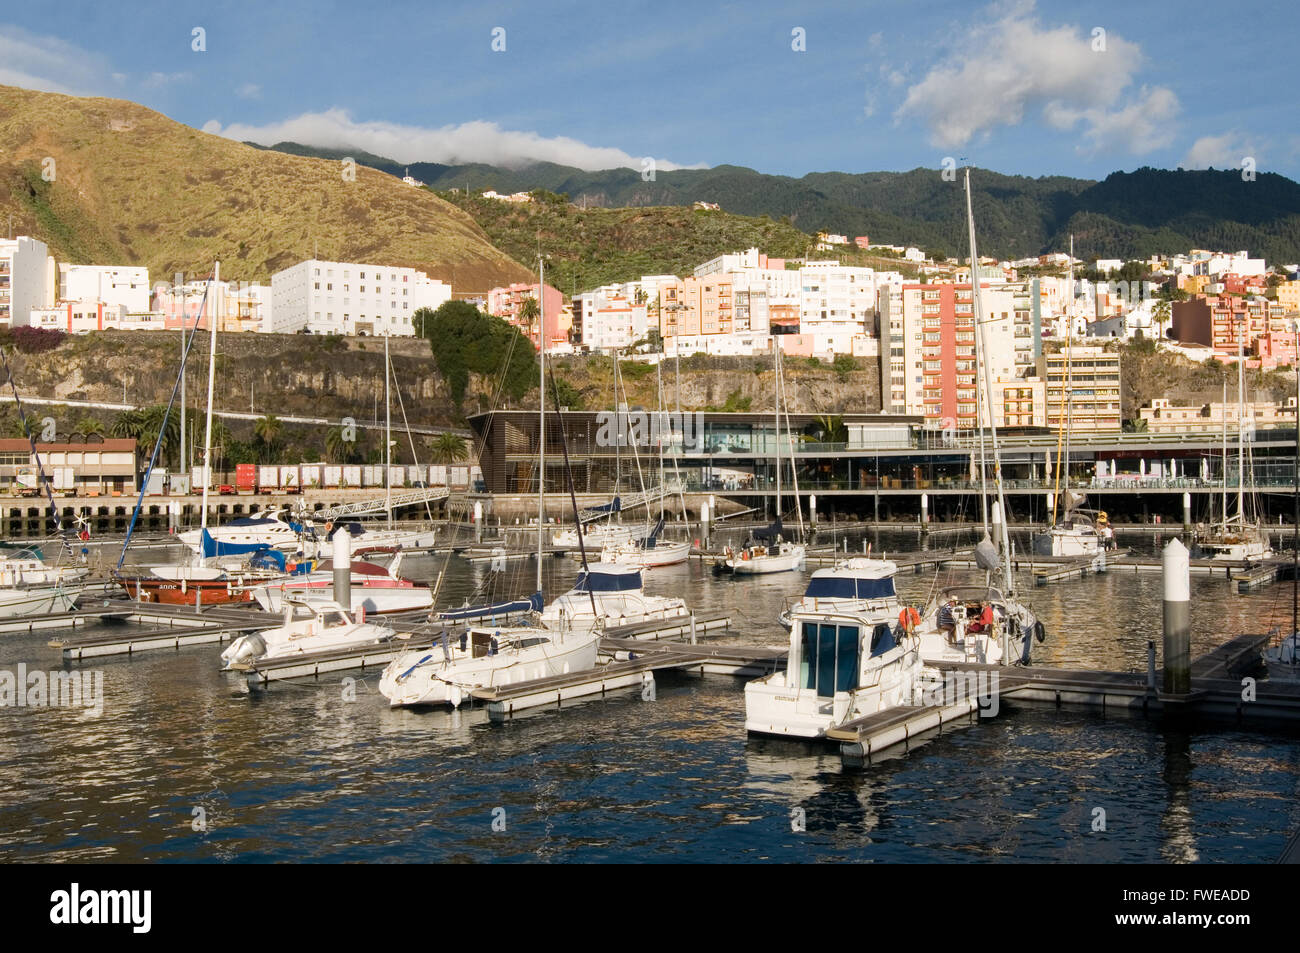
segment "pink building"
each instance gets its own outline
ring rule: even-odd
[[[547,347],[563,343],[567,337],[560,328],[560,314],[564,306],[563,295],[560,291],[548,285],[543,287],[539,298],[539,284],[516,283],[506,287],[493,288],[488,293],[487,309],[488,313],[501,317],[527,334],[536,348],[539,342],[536,322],[526,327],[520,317],[526,298],[539,299],[543,307]]]

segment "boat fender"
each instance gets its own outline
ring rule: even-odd
[[[1045,640],[1045,625],[1040,621],[1035,621],[1033,628],[1033,635],[1039,643],[1043,643]]]
[[[746,561],[750,559],[750,554],[748,550],[747,550],[742,553],[742,561]]]
[[[468,631],[462,631],[459,640],[459,647],[461,652],[465,652],[467,648],[468,636]]]

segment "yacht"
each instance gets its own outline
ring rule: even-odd
[[[179,539],[188,546],[195,555],[205,558],[251,552],[261,549],[274,549],[291,553],[302,548],[303,525],[282,520],[276,511],[271,514],[238,518],[222,525],[192,530],[179,534]]]
[[[1100,511],[1094,520],[1090,512],[1080,509],[1070,511],[1049,529],[1032,537],[1032,550],[1035,555],[1064,557],[1096,555],[1107,548],[1112,535],[1106,514]]]
[[[601,550],[600,561],[604,564],[619,564],[641,568],[651,568],[678,564],[686,561],[690,553],[691,543],[687,541],[663,541],[659,537],[665,527],[662,516],[652,531],[644,537],[607,545]]]
[[[788,630],[794,612],[838,611],[843,612],[869,612],[895,618],[900,608],[895,589],[894,579],[898,568],[893,561],[869,556],[855,556],[836,562],[834,566],[815,570],[801,599],[785,608],[780,615],[780,621]]]
[[[400,552],[389,569],[364,561],[352,561],[350,574],[351,610],[355,612],[364,609],[367,615],[430,609],[434,603],[430,586],[416,584],[397,575],[402,556]],[[331,560],[322,560],[309,574],[285,577],[251,588],[251,596],[266,611],[279,612],[287,600],[333,598],[333,566]]]
[[[806,564],[806,546],[777,537],[770,543],[753,543],[734,551],[728,546],[715,566],[716,571],[738,575],[754,575],[790,571],[802,571]]]
[[[600,629],[553,629],[540,626],[471,627],[454,636],[446,630],[432,647],[402,653],[387,666],[380,677],[379,689],[393,707],[449,705],[457,708],[475,689],[496,687],[592,669],[596,665],[600,636]]]
[[[985,664],[1029,664],[1033,642],[1045,639],[1044,627],[1022,603],[1008,598],[997,588],[973,586],[955,586],[941,590],[927,607],[916,630],[921,656],[926,663],[947,662],[971,662]]]
[[[1200,527],[1195,534],[1191,551],[1192,558],[1210,559],[1230,561],[1248,561],[1266,558],[1273,553],[1268,535],[1259,526],[1239,520],[1230,520],[1212,527]]]
[[[39,547],[23,546],[11,549],[6,545],[0,556],[0,618],[11,618],[50,613],[71,611],[81,590],[79,583],[87,576],[88,570],[82,567],[60,567],[47,564]]]
[[[914,701],[922,666],[917,640],[892,624],[891,616],[883,612],[859,611],[797,611],[793,613],[787,669],[745,684],[746,729],[749,733],[809,739],[824,738],[829,728]]]
[[[282,625],[238,638],[220,654],[226,670],[244,663],[273,660],[337,649],[354,648],[381,643],[393,638],[393,630],[383,625],[365,622],[363,614],[354,615],[334,601],[309,602],[292,600],[285,604]]]
[[[631,543],[632,533],[629,527],[617,524],[600,523],[582,528],[581,535],[583,545],[591,553],[599,552],[607,546],[617,546]],[[574,551],[579,549],[579,531],[573,527],[552,534],[552,547],[557,550]]]

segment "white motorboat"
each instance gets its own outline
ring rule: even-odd
[[[802,598],[782,611],[780,621],[788,629],[792,615],[797,612],[831,611],[857,613],[869,613],[887,618],[895,618],[900,608],[893,581],[898,568],[893,561],[869,556],[857,556],[838,561],[834,566],[814,571]]]
[[[1045,629],[1029,609],[1013,599],[1008,598],[995,588],[959,586],[941,590],[926,609],[915,631],[919,640],[921,657],[926,663],[947,662],[969,662],[985,664],[1029,664],[1033,641],[1044,641]]]
[[[58,612],[71,611],[81,590],[78,584],[87,576],[88,570],[82,567],[63,567],[47,564],[39,548],[27,546],[10,549],[6,546],[0,557],[0,618],[10,618]]]
[[[1200,527],[1194,536],[1191,554],[1193,558],[1199,558],[1232,561],[1251,561],[1265,558],[1273,554],[1268,535],[1255,525],[1232,520],[1213,527]]]
[[[383,625],[366,622],[360,617],[355,617],[336,602],[323,600],[319,602],[290,601],[285,604],[282,625],[238,638],[220,654],[226,670],[237,664],[279,659],[336,649],[360,647],[384,642],[393,638],[393,630]]]
[[[363,609],[367,615],[430,609],[434,603],[431,587],[399,578],[396,564],[388,569],[365,561],[352,561],[350,575],[351,611],[357,612]],[[333,561],[323,560],[311,573],[283,577],[252,589],[252,596],[263,609],[270,612],[280,612],[287,600],[302,599],[313,601],[333,599]]]
[[[793,614],[787,668],[745,685],[746,729],[749,733],[811,739],[824,738],[829,729],[852,720],[914,702],[922,667],[916,639],[895,626],[885,613],[824,611]]]
[[[449,632],[430,648],[403,653],[386,667],[380,678],[379,689],[393,707],[447,705],[458,707],[475,689],[495,687],[595,668],[601,631],[580,629],[558,630],[538,626],[504,628],[472,627],[453,637]]]
[[[351,537],[351,554],[355,556],[379,552],[394,552],[431,549],[435,546],[436,531],[432,529],[411,530],[393,529],[353,521],[343,522],[327,522],[324,526],[323,537],[315,542],[314,551],[320,558],[332,558],[332,538],[340,528],[346,529]]]

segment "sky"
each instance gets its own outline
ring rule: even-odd
[[[671,169],[732,164],[783,175],[941,168],[946,158],[1009,174],[1093,178],[1142,166],[1237,169],[1249,158],[1256,169],[1300,179],[1300,132],[1295,128],[1295,14],[1287,2],[1139,4],[1126,0],[956,2],[881,0],[794,4],[758,0],[715,4],[661,0],[620,4],[538,1],[527,3],[232,1],[61,2],[0,7],[0,84],[133,100],[198,129],[267,145],[282,140],[368,151],[403,162],[482,162],[516,167],[538,158],[591,170],[616,167]]]

